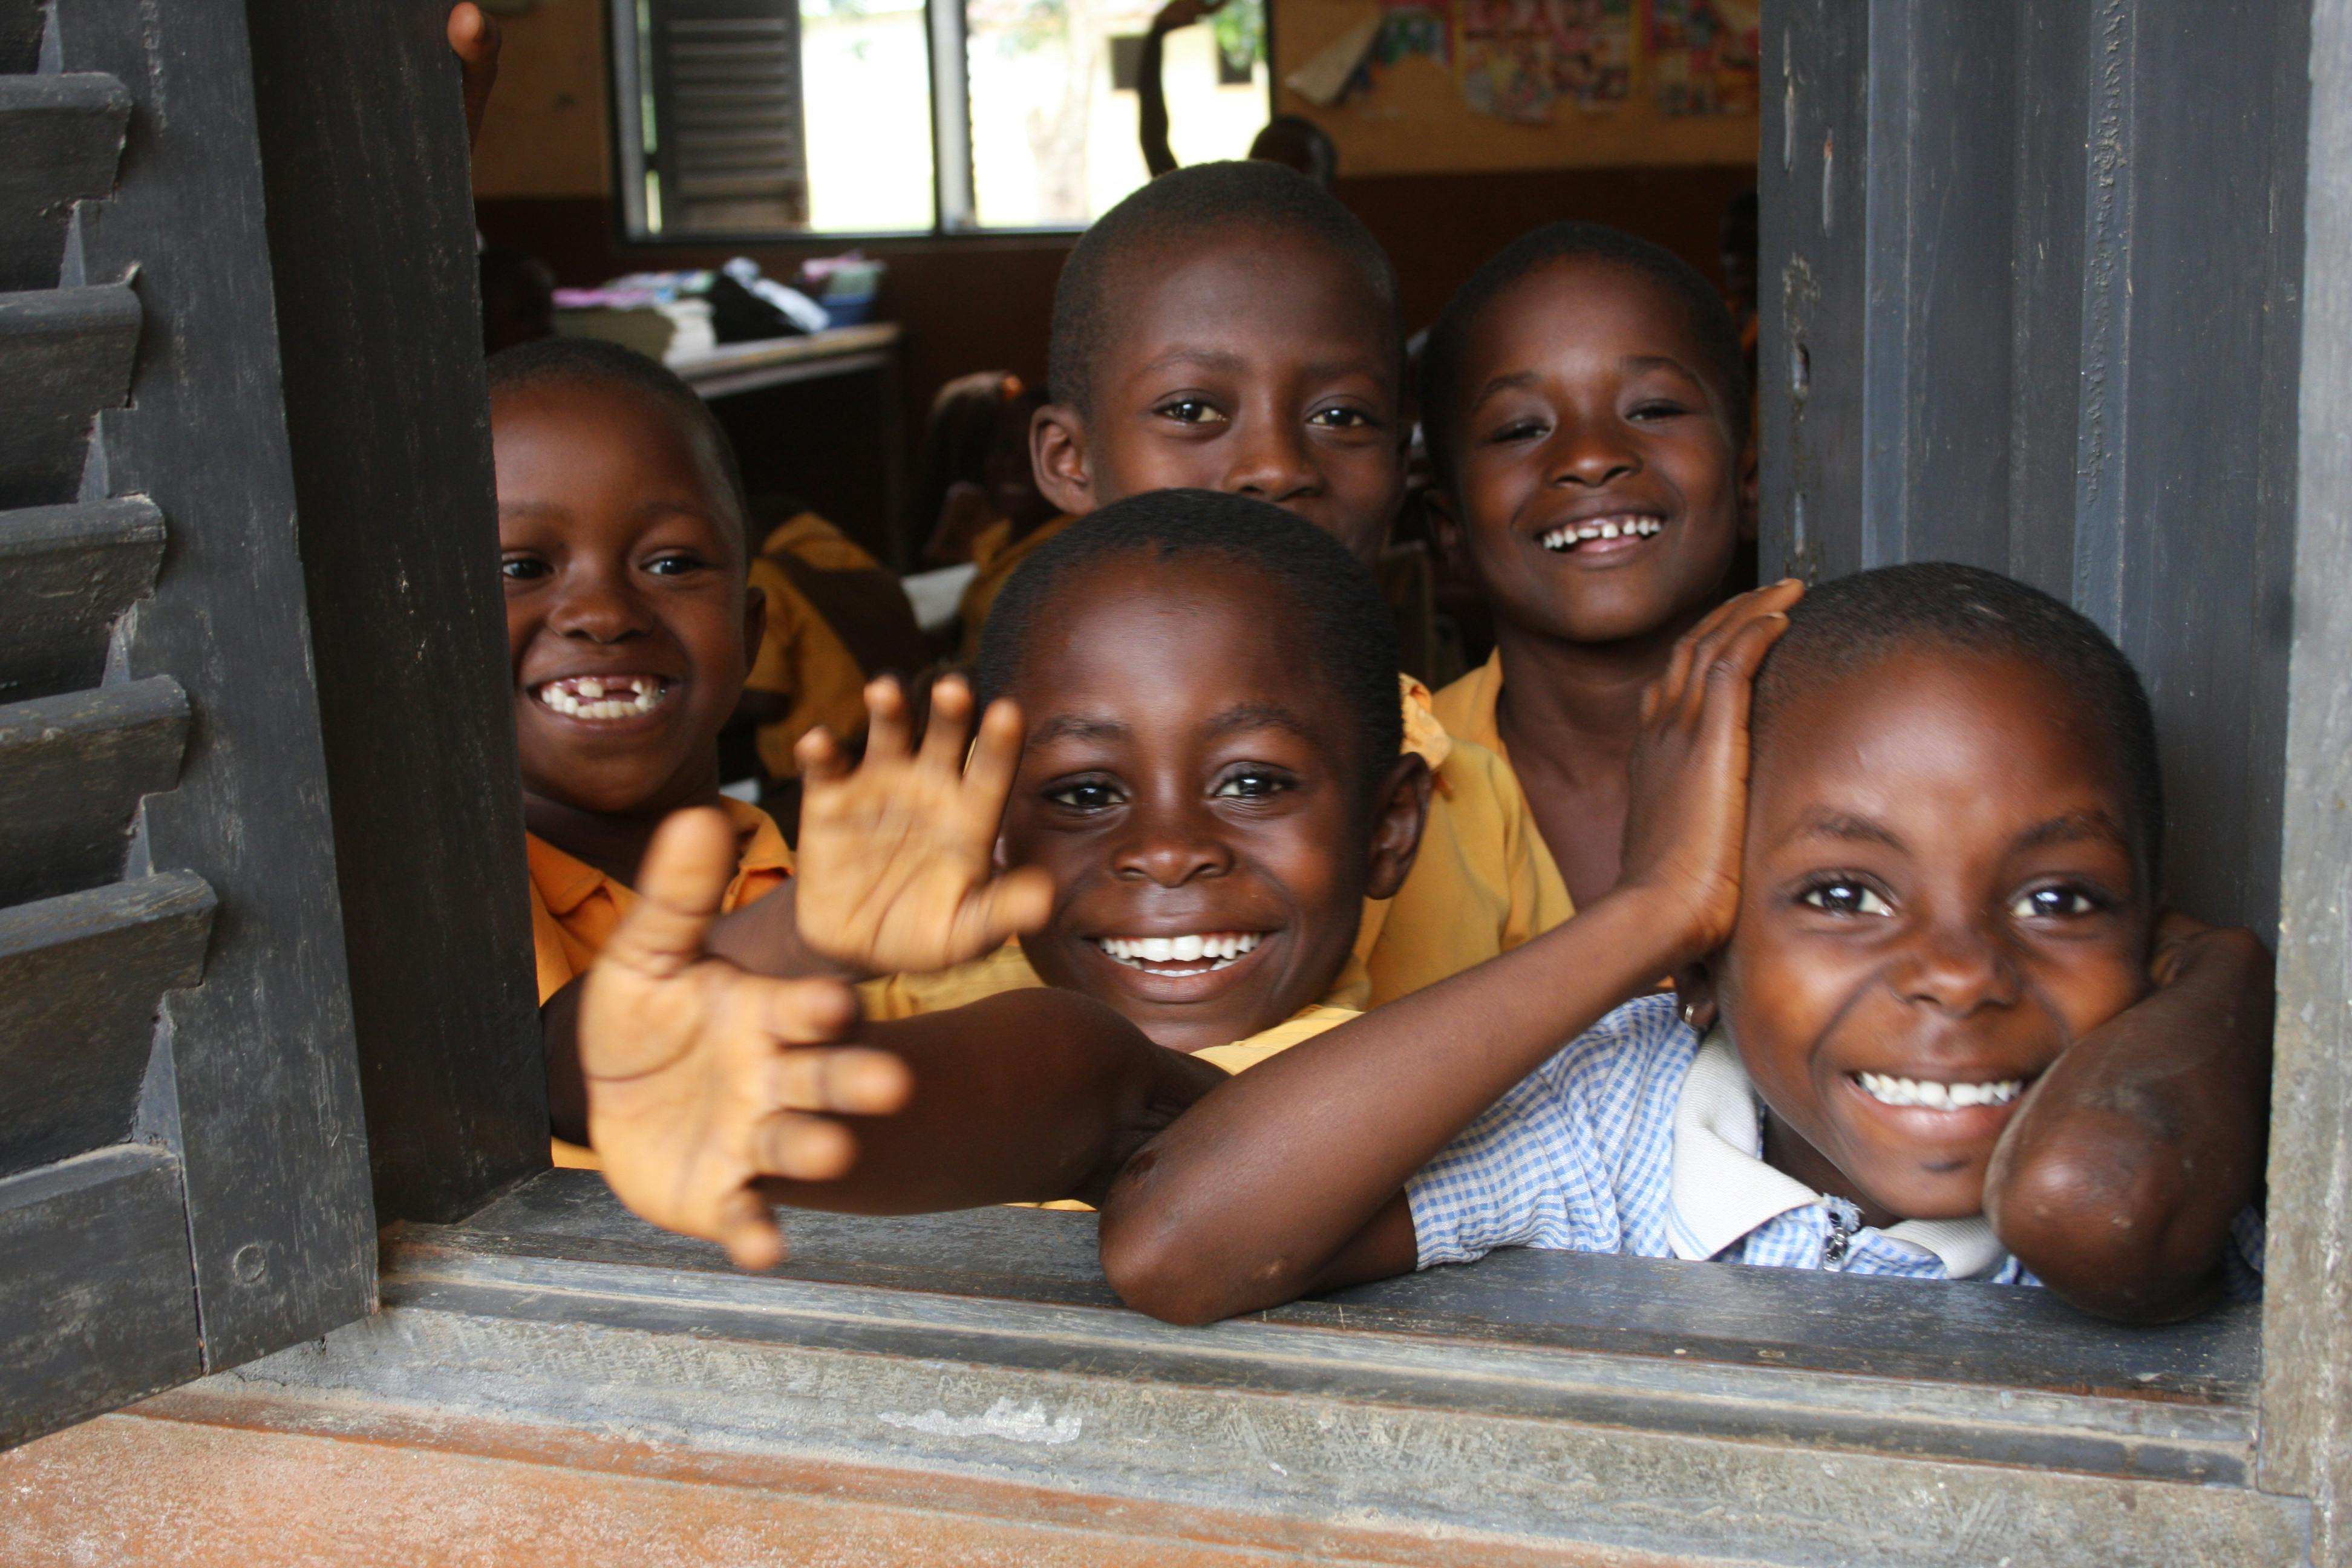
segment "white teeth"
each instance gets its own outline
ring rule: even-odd
[[[1663,531],[1663,520],[1650,517],[1631,517],[1565,524],[1540,536],[1538,542],[1547,550],[1564,552],[1581,542],[1638,537],[1650,538]]]
[[[624,681],[586,677],[569,681],[549,683],[537,689],[537,697],[548,709],[576,718],[597,720],[621,719],[641,715],[658,706],[666,698],[667,689],[657,678],[632,677],[625,682],[634,695],[625,699],[616,695]]]
[[[1107,956],[1133,967],[1170,963],[1196,963],[1204,959],[1211,960],[1211,970],[1222,968],[1253,950],[1261,939],[1261,933],[1225,933],[1218,934],[1187,934],[1174,937],[1097,938],[1095,942]]]
[[[1948,1083],[1933,1080],[1918,1080],[1874,1073],[1862,1073],[1857,1078],[1864,1091],[1882,1103],[1902,1107],[1916,1107],[1940,1110],[2008,1104],[2024,1091],[2022,1079],[1979,1083]]]

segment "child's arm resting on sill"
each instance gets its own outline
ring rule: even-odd
[[[2250,931],[2208,927],[2174,914],[2165,918],[2152,967],[2158,990],[2076,1041],[2044,1074],[2005,1133],[1987,1173],[1986,1209],[2002,1240],[2049,1288],[2083,1310],[2116,1320],[2152,1321],[2189,1316],[2217,1298],[2232,1220],[2256,1195],[2265,1157],[2273,996],[2272,957]]]
[[[1140,1152],[1114,1183],[1101,1219],[1101,1256],[1111,1284],[1132,1307],[1174,1321],[1203,1322],[1284,1302],[1307,1292],[1411,1270],[1417,1258],[1404,1183],[1496,1100],[1608,1011],[1723,942],[1735,918],[1746,802],[1748,700],[1754,672],[1801,590],[1782,583],[1723,605],[1679,643],[1666,675],[1645,700],[1646,731],[1635,753],[1623,882],[1573,920],[1492,961],[1358,1017],[1226,1082]]]
[[[795,877],[775,894],[720,920],[711,931],[710,951],[756,973],[860,978],[878,973],[929,972],[980,957],[1046,919],[1053,899],[1051,878],[1039,868],[999,871],[993,862],[996,837],[1022,749],[1022,718],[1010,701],[992,704],[966,755],[974,696],[961,676],[936,682],[919,749],[913,744],[908,699],[895,679],[885,677],[866,688],[869,735],[863,760],[853,767],[837,739],[820,726],[795,746],[803,788]]]
[[[769,1268],[783,1254],[770,1201],[854,1212],[908,1214],[1009,1201],[1097,1195],[1134,1150],[1224,1077],[1220,1069],[1153,1045],[1123,1019],[1078,995],[1039,989],[866,1031],[863,1046],[835,1046],[856,1024],[855,998],[836,982],[781,980],[746,973],[702,947],[732,868],[733,837],[716,812],[689,812],[663,826],[640,872],[640,900],[592,968],[578,1013],[589,1130],[613,1190],[636,1214],[670,1230],[722,1243],[742,1268]]]

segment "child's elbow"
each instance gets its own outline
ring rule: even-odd
[[[1100,1228],[1100,1256],[1106,1279],[1125,1305],[1164,1321],[1187,1326],[1205,1325],[1267,1304],[1264,1300],[1250,1300],[1238,1282],[1219,1269],[1216,1249],[1197,1245],[1177,1226],[1154,1222],[1150,1216],[1123,1215],[1114,1207],[1106,1210]]]
[[[2048,1288],[2077,1309],[2115,1321],[2150,1322],[2176,1319],[2199,1310],[2210,1300],[2219,1251],[2199,1240],[2206,1227],[2189,1197],[2179,1164],[2142,1144],[2097,1139],[2061,1154],[2049,1152],[2014,1166],[1988,1195],[1988,1208],[2002,1243]]]

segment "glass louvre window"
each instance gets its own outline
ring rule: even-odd
[[[624,212],[630,238],[755,237],[791,234],[856,235],[1082,226],[1145,181],[1134,68],[1159,0],[612,0],[614,82]],[[1243,156],[1267,117],[1270,94],[1262,0],[1231,0],[1208,20],[1167,35],[1161,77],[1175,156],[1184,163]]]

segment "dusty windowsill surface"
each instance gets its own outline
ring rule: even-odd
[[[791,1215],[792,1259],[768,1278],[735,1274],[713,1250],[664,1237],[621,1211],[593,1175],[551,1172],[459,1225],[388,1233],[381,1313],[360,1324],[0,1459],[0,1485],[38,1468],[40,1495],[75,1503],[77,1529],[106,1514],[104,1473],[137,1466],[154,1477],[315,1472],[383,1558],[415,1520],[382,1489],[400,1475],[436,1476],[463,1495],[535,1497],[499,1538],[542,1551],[580,1495],[615,1518],[614,1539],[673,1543],[636,1561],[859,1561],[849,1542],[894,1561],[1251,1562],[1267,1554],[1381,1563],[1729,1561],[1887,1563],[2292,1561],[2304,1551],[2305,1506],[2249,1489],[2258,1330],[2251,1312],[2163,1331],[2119,1331],[2078,1318],[2036,1292],[1523,1253],[1201,1330],[1165,1326],[1118,1308],[1098,1274],[1089,1216],[1007,1209],[899,1220]],[[680,1519],[733,1519],[793,1516],[843,1552],[689,1554]],[[57,1542],[26,1520],[0,1521],[0,1559],[42,1563]],[[681,1482],[709,1504],[677,1513]]]

